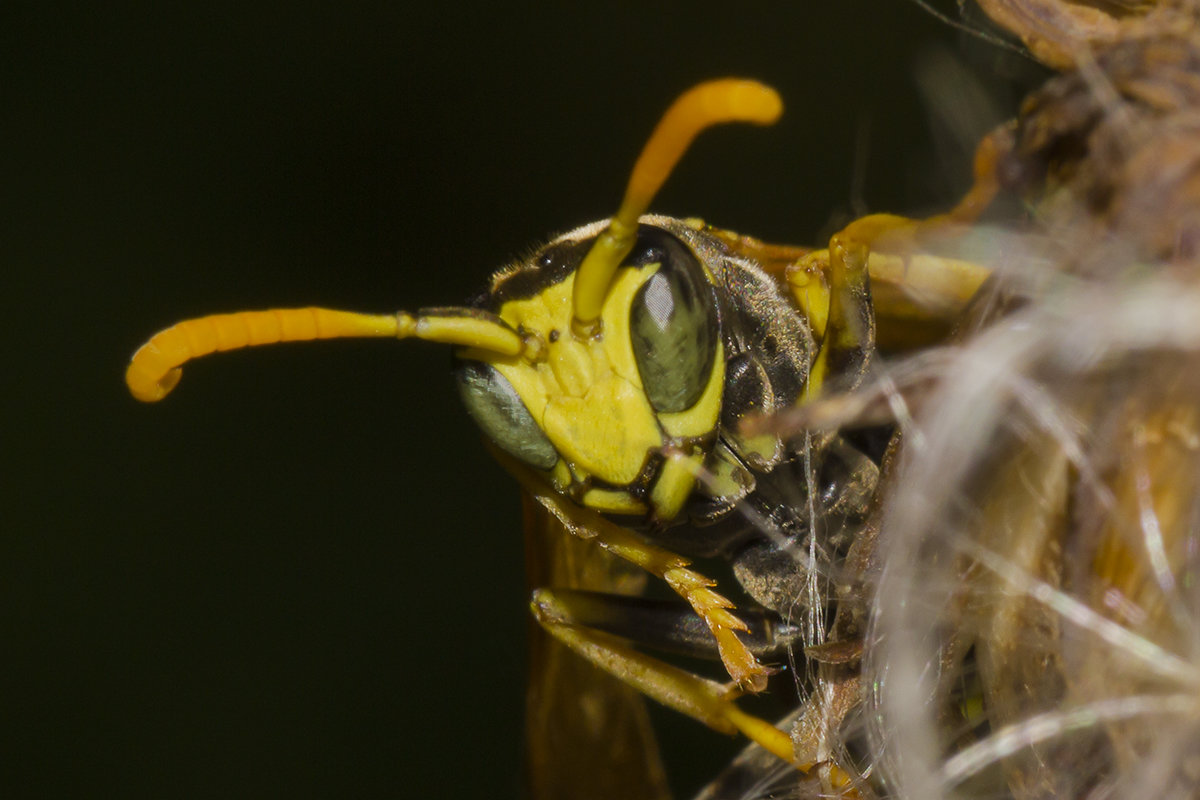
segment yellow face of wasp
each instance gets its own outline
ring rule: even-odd
[[[694,486],[694,476],[715,436],[724,382],[724,353],[710,276],[681,241],[662,230],[645,226],[629,265],[618,270],[602,308],[600,335],[581,339],[571,332],[573,276],[569,263],[542,265],[563,275],[510,298],[499,288],[512,276],[499,275],[493,289],[493,312],[511,328],[538,341],[533,357],[498,358],[493,354],[468,350],[461,353],[460,384],[471,415],[502,449],[547,474],[558,489],[596,510],[633,514],[651,513],[664,521],[676,517]],[[550,246],[546,251],[568,260],[587,249]]]

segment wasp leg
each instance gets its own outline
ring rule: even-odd
[[[847,713],[859,701],[861,690],[857,677],[830,683],[807,698],[797,716],[784,722],[792,729],[792,734],[764,720],[744,712],[736,705],[727,687],[668,664],[634,649],[619,638],[582,623],[576,615],[582,610],[587,615],[591,610],[581,607],[580,598],[571,596],[578,593],[536,589],[530,602],[533,615],[546,631],[584,659],[664,705],[685,714],[719,732],[733,734],[739,731],[763,749],[805,773],[813,769],[830,796],[860,797],[853,787],[854,778],[830,758],[829,731],[836,730]],[[590,597],[582,600],[583,606],[596,601]]]
[[[818,379],[807,397],[818,391],[824,376],[843,373],[819,361],[825,355],[826,362],[849,359],[851,369],[866,363],[858,353],[863,344],[876,344],[884,350],[901,351],[943,340],[991,270],[969,260],[945,254],[961,247],[963,235],[1000,193],[999,165],[1013,146],[1012,125],[1006,124],[983,138],[974,154],[974,184],[951,211],[922,221],[881,213],[857,219],[832,238],[828,248],[804,255],[785,271],[795,301],[805,314],[816,337],[825,337],[814,370]],[[864,302],[873,307],[876,342],[863,342],[866,332]],[[861,287],[869,284],[866,302]],[[833,345],[827,356],[825,341]]]
[[[954,208],[945,214],[925,220],[925,225],[968,224],[976,221],[998,196],[1001,190],[1000,165],[1012,151],[1015,145],[1016,121],[1001,124],[983,137],[977,146],[973,163],[973,185]]]
[[[824,742],[828,737],[824,731],[812,739],[805,740],[814,727],[804,724],[815,710],[828,723],[823,726],[832,734],[838,727],[837,709],[826,711],[823,703],[810,701],[777,723],[777,727],[792,731],[797,761],[811,760],[814,765],[803,777],[789,770],[758,744],[749,745],[707,786],[692,800],[717,800],[735,797],[781,797],[843,798],[847,800],[859,800],[865,796],[858,790],[859,779],[840,767],[835,761],[817,756],[820,752],[830,750]]]
[[[634,596],[579,590],[554,588],[538,590],[541,594],[551,599],[561,618],[569,624],[613,635],[636,644],[663,651],[700,658],[719,659],[720,655],[717,646],[704,621],[686,604]],[[802,632],[801,627],[784,622],[778,615],[768,611],[739,609],[738,616],[748,627],[739,638],[756,657],[769,659],[781,657],[788,646],[799,642]]]
[[[545,589],[534,592],[531,606],[534,616],[549,634],[592,663],[662,704],[687,715],[722,733],[731,734],[740,732],[786,762],[794,762],[794,749],[790,736],[766,721],[743,712],[731,699],[729,687],[698,676],[636,651],[615,637],[574,624],[568,610],[560,605],[555,594]],[[797,764],[801,770],[807,770],[811,763]]]
[[[716,582],[690,568],[690,561],[666,549],[653,545],[637,534],[606,519],[596,512],[578,505],[561,495],[535,473],[509,456],[493,448],[494,455],[521,483],[523,487],[573,534],[584,539],[591,539],[614,555],[638,566],[663,580],[690,605],[704,621],[717,645],[722,662],[733,681],[742,691],[763,692],[772,670],[761,664],[737,635],[748,628],[731,610],[734,604],[712,589]]]
[[[837,376],[848,383],[841,388],[851,390],[862,380],[874,349],[876,329],[868,272],[869,238],[862,236],[861,224],[874,219],[867,217],[854,223],[831,239],[827,250],[805,256],[797,262],[797,269],[788,271],[788,281],[793,287],[797,301],[811,313],[817,309],[811,305],[814,292],[824,291],[826,295],[821,345],[811,367],[805,389],[805,400],[811,400],[818,395],[830,376]],[[809,279],[821,252],[827,256],[828,280],[824,287],[815,287]]]

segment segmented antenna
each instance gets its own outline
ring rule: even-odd
[[[126,372],[126,383],[132,395],[140,401],[153,402],[163,399],[175,386],[181,377],[181,366],[189,360],[212,353],[275,343],[340,338],[417,338],[449,344],[473,347],[507,356],[518,356],[524,348],[523,338],[498,318],[485,312],[462,308],[427,309],[415,315],[404,312],[385,315],[373,315],[313,307],[292,309],[275,309],[212,315],[183,321],[157,333],[135,353]]]
[[[756,81],[740,79],[720,79],[699,84],[681,95],[666,112],[651,135],[633,169],[621,206],[605,230],[597,239],[576,273],[573,294],[573,331],[584,339],[598,333],[600,314],[613,274],[632,249],[636,236],[638,218],[646,211],[659,189],[696,136],[705,129],[724,123],[744,122],[762,125],[773,124],[783,112],[782,100],[774,89]]]

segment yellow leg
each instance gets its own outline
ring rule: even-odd
[[[855,222],[832,238],[826,251],[828,264],[824,320],[820,349],[811,367],[805,390],[805,401],[815,398],[830,377],[835,374],[845,382],[840,388],[847,390],[853,389],[865,374],[875,343],[875,319],[868,272],[868,244],[874,237],[876,227],[901,218],[885,218],[867,217]],[[799,260],[796,270],[788,272],[789,283],[794,286],[793,276],[802,276],[802,291],[797,294],[797,303],[811,302],[815,288],[811,279],[818,254],[811,254]]]
[[[973,185],[954,208],[945,214],[933,217],[923,223],[924,226],[938,226],[948,224],[968,224],[974,222],[992,203],[1000,191],[999,167],[1002,160],[1013,149],[1016,121],[1005,123],[993,130],[982,139],[976,149],[973,165]]]
[[[986,136],[975,151],[974,184],[951,211],[920,221],[887,214],[870,215],[855,221],[833,237],[827,249],[805,254],[786,270],[786,278],[797,305],[804,311],[815,336],[823,340],[806,399],[811,399],[830,374],[857,376],[865,368],[868,355],[861,352],[876,345],[887,350],[904,350],[942,340],[991,271],[967,260],[934,254],[940,248],[952,243],[986,210],[999,192],[998,165],[1012,146],[1012,127],[1006,124]]]
[[[573,624],[566,608],[559,604],[552,590],[536,590],[531,605],[534,616],[549,634],[592,663],[660,703],[689,716],[722,733],[733,734],[739,731],[784,761],[794,762],[793,745],[789,735],[763,720],[743,712],[733,701],[727,686],[705,679],[634,650],[616,637]],[[811,765],[796,765],[805,771]]]
[[[722,733],[728,734],[741,733],[768,752],[806,773],[815,768],[830,796],[859,798],[853,776],[833,761],[821,760],[829,728],[837,726],[848,711],[860,701],[861,690],[858,678],[843,680],[809,696],[791,734],[762,719],[746,713],[737,706],[727,687],[668,664],[634,649],[617,637],[577,624],[572,617],[569,603],[561,603],[553,590],[539,589],[534,592],[530,607],[534,617],[549,634],[586,660],[647,696]]]
[[[651,544],[636,534],[565,498],[528,468],[494,448],[494,455],[521,483],[523,487],[573,534],[595,542],[613,554],[640,567],[663,580],[685,600],[704,621],[717,644],[722,662],[737,687],[744,691],[759,692],[764,690],[772,670],[760,663],[736,634],[749,629],[732,611],[733,603],[712,589],[716,582],[691,569],[687,559],[663,548]]]

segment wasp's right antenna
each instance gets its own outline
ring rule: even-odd
[[[635,165],[620,208],[588,253],[576,273],[573,294],[573,332],[583,339],[599,333],[601,311],[613,274],[634,246],[638,221],[682,155],[700,132],[715,125],[732,122],[746,122],[763,125],[774,123],[782,113],[782,101],[774,89],[756,81],[740,79],[720,79],[700,84],[681,95],[666,112],[651,135]]]
[[[212,353],[275,343],[357,337],[413,338],[475,348],[504,356],[518,356],[526,349],[525,340],[514,330],[492,314],[471,308],[426,309],[414,315],[404,312],[380,315],[308,307],[218,314],[183,321],[157,333],[135,353],[126,371],[126,383],[134,398],[146,402],[155,402],[165,397],[179,381],[182,365],[192,359]]]

